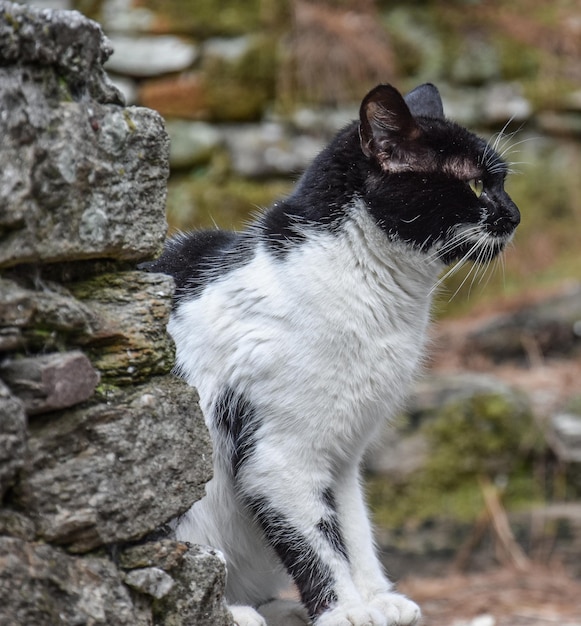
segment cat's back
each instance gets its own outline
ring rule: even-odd
[[[215,229],[179,234],[168,240],[159,259],[141,264],[139,268],[152,272],[159,272],[172,276],[176,285],[176,299],[180,300],[184,296],[195,296],[208,284],[244,262],[248,254],[243,242],[243,238],[241,234],[231,231]]]

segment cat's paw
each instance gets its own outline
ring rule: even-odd
[[[314,626],[389,626],[389,623],[384,615],[376,608],[360,604],[351,604],[347,605],[342,605],[324,612],[314,621]]]
[[[237,605],[231,605],[228,607],[232,615],[235,626],[267,626],[266,622],[264,619],[256,610],[249,606]]]
[[[266,620],[268,626],[277,626],[281,625],[288,626],[307,626],[311,623],[306,610],[301,603],[291,600],[285,600],[277,599],[258,607],[258,611]]]
[[[386,617],[388,626],[414,626],[419,620],[421,616],[421,611],[418,605],[403,595],[393,592],[383,592],[373,596],[370,603],[371,606],[379,610]]]

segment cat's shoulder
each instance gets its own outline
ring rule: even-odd
[[[246,260],[249,254],[249,249],[245,246],[242,234],[232,231],[213,229],[179,234],[167,240],[162,253],[158,259],[140,264],[139,268],[147,271],[164,273],[173,277],[176,285],[176,296],[194,295],[208,283],[241,264]]]

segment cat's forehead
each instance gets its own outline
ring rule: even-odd
[[[484,172],[484,168],[478,161],[466,156],[454,156],[445,160],[441,169],[448,175],[464,180],[468,180],[481,177]]]
[[[437,169],[451,176],[464,180],[481,177],[493,169],[497,172],[502,172],[506,167],[502,159],[490,145],[484,139],[462,127],[449,122],[436,130],[432,127],[428,132],[430,139],[431,149],[434,155]]]

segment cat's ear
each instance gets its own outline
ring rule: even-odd
[[[361,150],[368,157],[374,157],[385,167],[390,158],[408,143],[419,137],[421,132],[408,106],[399,91],[390,85],[378,85],[365,96],[360,108],[360,124],[359,129]]]
[[[406,95],[404,99],[413,116],[422,116],[440,119],[445,119],[442,101],[438,90],[432,83],[426,83],[417,87]]]

